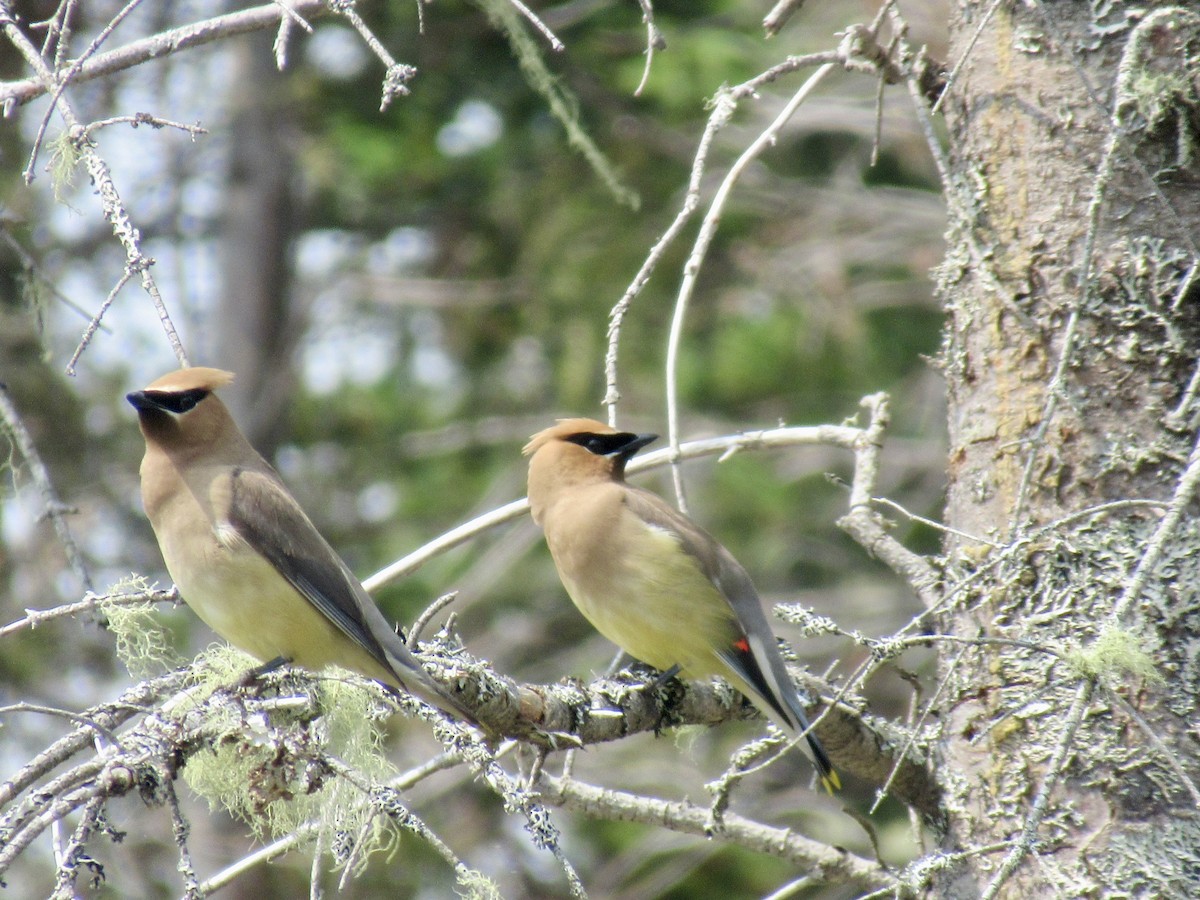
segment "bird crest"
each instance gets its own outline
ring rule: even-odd
[[[557,420],[556,424],[533,435],[522,451],[523,455],[530,456],[543,446],[555,440],[562,440],[572,435],[581,434],[610,434],[617,433],[613,428],[597,420],[585,418],[566,418]]]
[[[146,391],[168,392],[173,393],[194,390],[214,391],[232,383],[235,377],[233,373],[220,369],[196,366],[177,370],[160,377],[145,388]]]

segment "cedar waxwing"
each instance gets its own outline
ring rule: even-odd
[[[340,557],[322,537],[269,464],[251,447],[214,391],[234,380],[231,372],[195,366],[172,372],[126,397],[137,410],[147,449],[140,468],[143,502],[171,576],[187,604],[220,636],[266,664],[281,659],[315,671],[333,663],[409,693],[471,723],[474,717],[426,673]]]
[[[624,481],[627,460],[658,436],[621,432],[593,419],[567,419],[533,436],[523,451],[530,459],[527,490],[533,518],[542,528],[563,584],[579,610],[606,637],[630,655],[660,670],[701,678],[716,675],[726,679],[768,716],[796,734],[809,729],[809,723],[748,574],[721,544],[658,496]],[[819,741],[810,733],[806,740],[825,788],[840,787],[839,779]]]

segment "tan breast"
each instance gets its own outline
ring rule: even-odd
[[[155,483],[174,487],[143,498],[169,573],[189,607],[220,637],[264,663],[281,656],[303,667],[317,671],[335,662],[392,685],[397,679],[337,629],[332,622],[296,590],[265,560],[236,535],[230,524],[216,518],[211,494],[219,493],[228,480],[195,466],[188,481],[159,479]]]
[[[731,639],[733,615],[728,603],[690,557],[681,550],[677,538],[669,531],[648,526],[621,503],[622,486],[609,483],[571,492],[571,512],[565,516],[561,502],[547,509],[544,523],[550,550],[569,595],[586,618],[605,636],[637,659],[663,670],[678,664],[688,676],[699,677],[721,673],[725,668],[717,659],[712,647],[723,646]]]

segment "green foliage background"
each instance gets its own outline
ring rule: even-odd
[[[361,336],[382,332],[396,337],[386,364],[374,377],[315,392],[305,380],[283,410],[285,438],[276,459],[302,503],[356,572],[366,575],[462,521],[524,493],[523,438],[564,414],[600,417],[608,314],[680,206],[710,97],[792,54],[836,46],[835,30],[872,14],[870,5],[812,5],[773,41],[761,36],[762,3],[656,2],[655,18],[667,41],[639,98],[645,34],[634,2],[542,8],[568,49],[545,60],[577,99],[581,123],[642,203],[637,211],[616,202],[526,82],[507,43],[475,4],[441,2],[424,7],[422,34],[412,4],[361,3],[359,10],[396,58],[418,66],[411,93],[379,112],[380,66],[368,60],[352,79],[334,78],[296,51],[285,82],[297,156],[293,180],[301,237],[320,234],[357,249],[337,277],[308,281],[295,258],[294,303],[329,305],[342,335],[335,352],[353,358]],[[927,278],[941,251],[941,204],[931,164],[899,91],[886,91],[880,163],[870,166],[875,84],[862,76],[836,75],[740,185],[708,257],[688,319],[679,375],[684,436],[845,419],[865,392],[889,390],[896,414],[881,491],[919,514],[938,510],[945,455],[939,380],[929,360],[939,350],[941,321]],[[3,374],[65,499],[83,510],[76,524],[95,567],[113,581],[131,571],[166,580],[134,491],[141,438],[121,398],[147,355],[171,367],[165,339],[122,331],[97,336],[128,358],[102,357],[73,382],[61,374],[83,324],[36,287],[93,266],[93,291],[70,291],[86,310],[95,311],[119,265],[85,184],[67,198],[79,213],[64,230],[43,176],[32,192],[18,180],[29,150],[25,133],[0,128],[6,230],[35,253],[37,276],[10,250],[0,247],[0,347]],[[837,529],[849,459],[816,450],[699,461],[686,466],[692,513],[740,558],[768,600],[799,600],[851,627],[878,634],[905,618],[914,601]],[[584,678],[606,666],[611,650],[572,609],[530,524],[522,522],[438,559],[378,597],[387,614],[406,623],[438,595],[458,589],[459,628],[471,650],[518,679]],[[795,874],[779,862],[639,827],[559,816],[597,896],[715,897],[764,895]],[[218,116],[199,143],[142,129],[131,139],[169,145],[172,164],[156,183],[127,161],[113,164],[140,225],[167,256],[203,253],[220,229],[220,210],[189,210],[185,188],[219,161],[224,121]],[[694,221],[633,305],[620,341],[621,421],[665,434],[664,363],[667,330],[684,260],[697,228]],[[0,687],[15,694],[48,688],[48,664],[74,667],[100,692],[122,679],[103,629],[61,622],[7,644],[0,656]],[[33,533],[0,546],[4,619],[80,595],[44,525],[29,525],[30,505],[13,501],[0,508],[10,532]],[[680,789],[700,792],[742,732],[732,728],[683,753],[666,740],[590,750],[584,768],[610,784],[668,794],[681,756],[695,772]],[[399,227],[423,236],[429,252],[403,275],[445,285],[445,303],[388,302],[351,275]],[[506,828],[501,811],[467,785],[435,797],[422,815],[460,835],[464,857],[491,847]],[[451,881],[440,860],[403,838],[404,863],[374,866],[346,896],[430,896],[428,885]],[[745,103],[710,155],[704,203],[727,167],[807,74],[788,76]],[[87,89],[88,116],[124,107],[122,89],[165,102],[169,73],[220,64],[216,46]],[[167,294],[195,362],[221,366],[220,332],[203,297],[173,288]],[[488,104],[503,124],[495,142],[464,157],[438,151],[438,134],[469,100]],[[509,874],[525,896],[558,896],[556,875],[522,858]],[[812,640],[796,648],[814,669],[855,663],[844,643]],[[803,828],[808,793],[772,782],[773,813]],[[163,614],[194,649],[211,638],[183,609]],[[303,883],[304,862],[265,877],[277,897]],[[879,687],[880,712],[897,712],[908,700],[898,684]],[[155,191],[179,192],[173,214],[144,214]],[[364,496],[381,494],[395,503],[381,520],[362,515]],[[901,522],[910,547],[931,549],[936,536]],[[128,288],[118,301],[152,321],[146,298]],[[19,469],[5,488],[11,498],[32,491]],[[421,361],[432,345],[443,364],[433,380]],[[303,373],[310,332],[289,364]],[[188,111],[159,107],[161,115],[187,121]],[[486,302],[462,299],[482,284]],[[667,493],[666,479],[645,482]]]

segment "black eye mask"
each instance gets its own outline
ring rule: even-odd
[[[128,394],[127,398],[132,405],[139,409],[153,408],[176,414],[182,414],[189,411],[210,394],[209,390],[200,388],[179,392],[155,391],[141,391]]]
[[[647,444],[657,439],[657,435],[641,435],[625,432],[611,434],[580,433],[568,436],[565,440],[578,444],[597,456],[613,457],[625,461]]]

